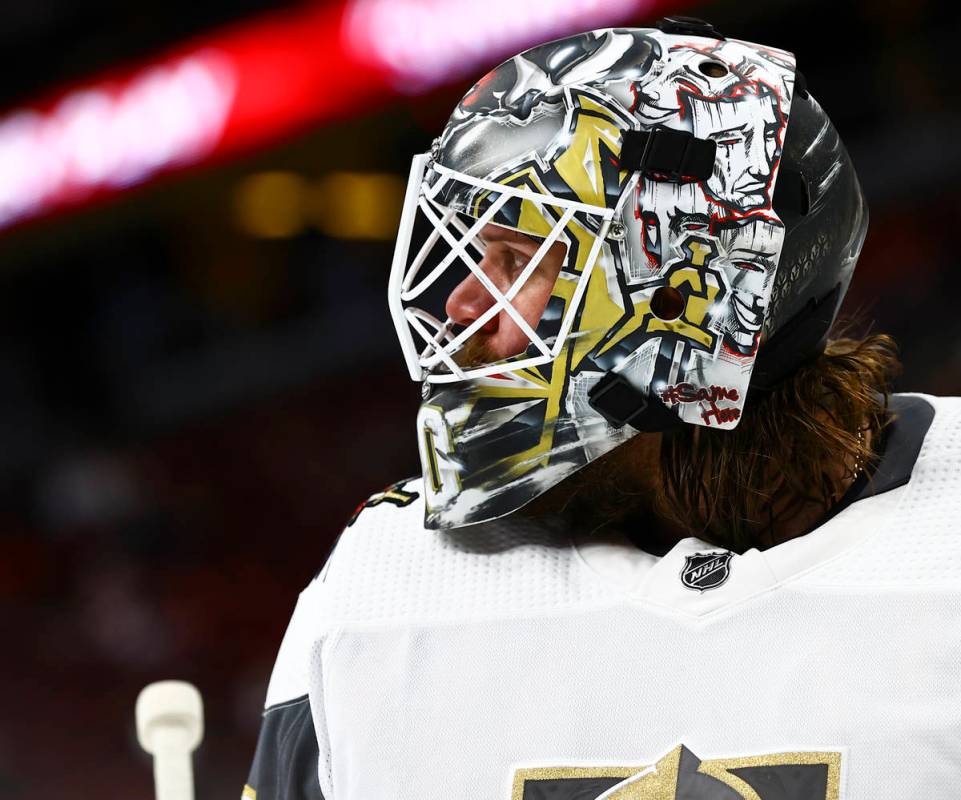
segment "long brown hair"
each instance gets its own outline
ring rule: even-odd
[[[779,522],[812,504],[826,512],[841,496],[856,469],[870,469],[874,457],[870,442],[876,442],[888,418],[887,407],[890,383],[900,368],[895,342],[885,335],[830,340],[824,352],[770,391],[749,396],[743,424],[729,432],[688,425],[662,438],[660,491],[653,506],[657,512],[697,536],[738,550],[770,540]],[[789,498],[788,502],[774,502],[779,498]]]

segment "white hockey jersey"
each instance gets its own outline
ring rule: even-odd
[[[270,683],[263,726],[246,797],[353,800],[954,800],[961,795],[961,400],[902,395],[893,399],[898,418],[885,437],[882,459],[873,479],[847,507],[809,534],[769,549],[734,555],[691,537],[660,558],[649,555],[622,539],[587,537],[520,517],[449,532],[425,531],[418,480],[373,497],[342,536],[325,568],[300,597]]]

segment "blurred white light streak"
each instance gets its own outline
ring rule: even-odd
[[[40,212],[49,207],[105,189],[127,186],[143,181],[159,169],[200,159],[218,142],[232,104],[236,80],[226,60],[209,50],[146,69],[116,89],[102,88],[79,90],[66,95],[49,111],[19,110],[0,120],[0,227]]]
[[[616,23],[652,5],[654,0],[489,0],[465,3],[460,0],[352,0],[347,7],[345,33],[353,51],[358,54],[372,54],[394,73],[393,86],[400,92],[418,93],[457,77],[468,74],[493,57],[555,37]]]

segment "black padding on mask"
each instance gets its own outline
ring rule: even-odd
[[[696,138],[689,132],[670,129],[657,129],[649,131],[628,130],[623,133],[620,167],[627,170],[640,171],[647,175],[673,181],[709,179],[713,172],[716,153],[716,143],[710,140]]]
[[[610,371],[588,391],[589,403],[596,410],[613,426],[619,428],[629,423],[647,408],[648,403],[647,398],[620,374]]]
[[[795,70],[794,94],[795,98],[799,97],[805,99],[809,99],[809,96],[806,79],[800,71]]]
[[[664,431],[678,427],[682,424],[678,416],[658,399],[650,396],[637,388],[624,376],[611,370],[606,373],[588,392],[588,401],[591,407],[604,417],[610,425],[618,428],[629,425],[639,431],[645,432]]]
[[[803,175],[798,171],[783,165],[778,172],[772,204],[774,210],[782,220],[791,217],[805,216],[808,212],[810,205],[808,187]]]
[[[837,284],[831,292],[819,299],[811,299],[805,307],[785,324],[771,339],[760,346],[752,374],[751,390],[771,390],[800,364],[822,352],[840,300],[841,285]]]

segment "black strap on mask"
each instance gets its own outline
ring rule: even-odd
[[[699,36],[721,40],[726,38],[716,30],[712,24],[700,18],[678,15],[673,15],[658,20],[653,24],[661,31],[671,34]]]
[[[620,168],[632,171],[638,171],[650,176],[677,182],[695,180],[705,181],[713,174],[716,152],[716,143],[711,140],[701,139],[688,132],[670,129],[628,130],[623,132]]]
[[[628,425],[639,431],[648,432],[662,431],[679,427],[682,423],[676,413],[664,405],[659,399],[650,397],[636,387],[622,374],[609,370],[588,392],[588,402],[609,424],[616,428]]]
[[[805,216],[809,210],[810,202],[808,185],[806,180],[801,172],[783,163],[778,171],[772,201],[772,208],[784,222],[794,217]]]

